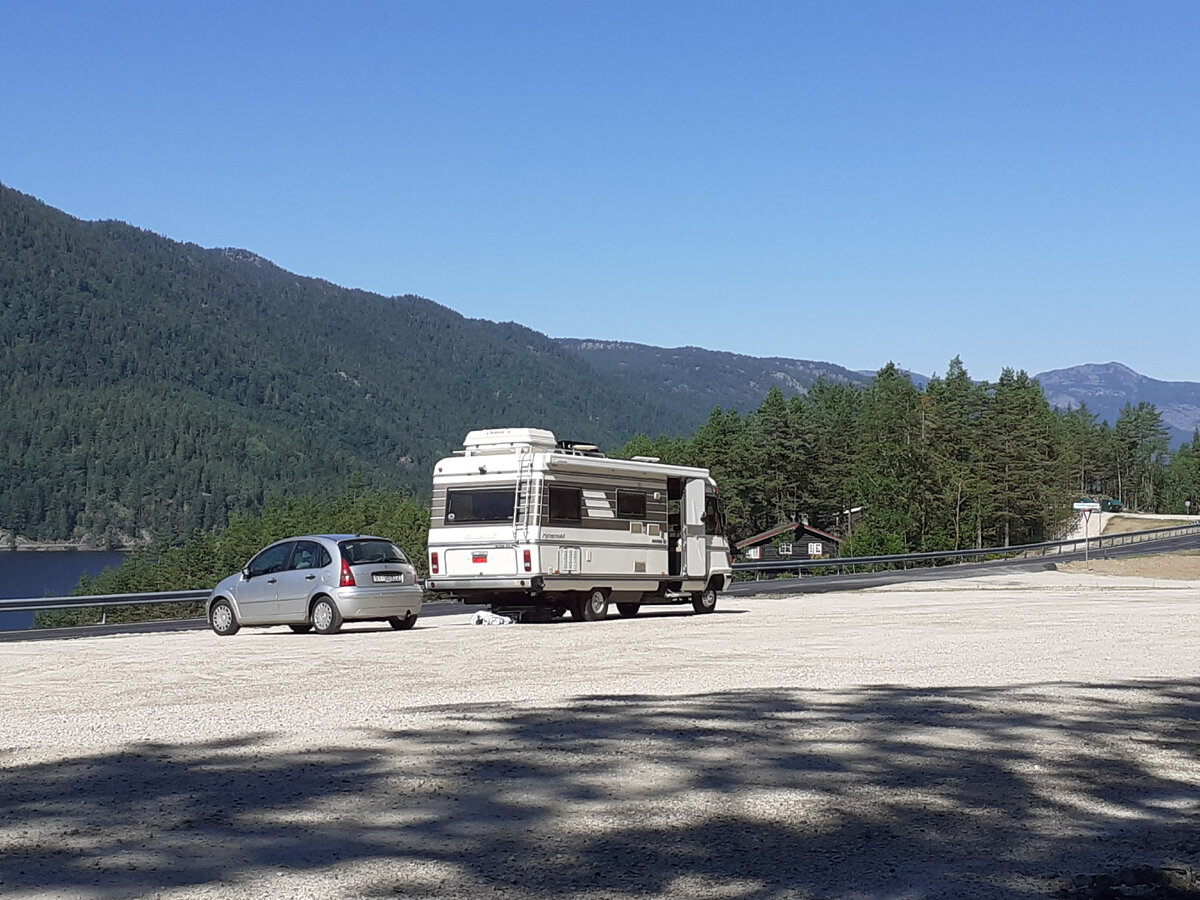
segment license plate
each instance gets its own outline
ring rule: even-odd
[[[404,579],[403,573],[374,573],[372,577],[374,583],[402,583]]]
[[[477,551],[472,553],[472,560],[473,564],[485,564],[488,560],[488,556],[487,552],[479,552]]]

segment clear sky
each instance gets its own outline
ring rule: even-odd
[[[1005,365],[1031,372],[1115,359],[1158,379],[1200,381],[1200,2],[945,0],[674,2],[670,0],[447,0],[314,3],[0,0],[0,181],[81,218],[120,219],[182,241],[250,249],[293,271],[388,295],[418,293],[471,317],[519,322],[545,333],[828,361],[856,369],[875,369],[890,361],[925,374],[942,373],[956,354],[975,378],[994,379]]]

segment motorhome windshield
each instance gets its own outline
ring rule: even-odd
[[[445,521],[446,525],[488,522],[507,522],[513,520],[514,504],[514,488],[477,490],[464,489],[448,490]]]

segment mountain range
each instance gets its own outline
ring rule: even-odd
[[[636,434],[690,434],[716,407],[751,412],[773,385],[795,395],[822,378],[866,385],[872,376],[825,362],[747,356],[689,347],[669,349],[624,342],[550,338],[519,324],[471,319],[423,297],[381,296],[289,273],[250,251],[176,242],[123,222],[85,222],[0,184],[0,530],[45,540],[91,537],[123,542],[147,532],[175,535],[223,523],[232,514],[290,493],[337,489],[353,478],[425,495],[433,462],[456,449],[471,428],[529,424],[612,448]],[[1158,405],[1176,440],[1189,439],[1200,422],[1200,385],[1156,382],[1115,363],[1041,374],[1051,403],[1082,403],[1112,422],[1125,401]]]
[[[788,397],[804,392],[819,378],[864,386],[870,383],[875,373],[850,370],[832,363],[774,357],[762,358],[691,347],[671,349],[626,342],[563,338],[555,341],[598,371],[643,394],[663,399],[695,419],[704,416],[717,406],[745,411],[756,408],[770,387],[779,387]],[[1165,382],[1146,377],[1119,363],[1111,362],[1046,371],[1036,375],[1050,404],[1063,409],[1084,406],[1100,420],[1114,425],[1124,405],[1148,402],[1157,407],[1170,433],[1172,447],[1191,440],[1200,424],[1200,384],[1192,382]],[[922,389],[930,379],[924,374],[908,373],[913,382]]]
[[[1170,433],[1171,446],[1177,446],[1184,441],[1191,441],[1200,427],[1200,384],[1192,382],[1166,382],[1147,377],[1118,362],[1091,364],[1040,373],[1037,377],[1049,402],[1060,408],[1086,406],[1098,419],[1113,424],[1126,404],[1151,403],[1158,409]]]

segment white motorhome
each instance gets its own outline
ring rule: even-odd
[[[609,459],[591,445],[556,440],[550,431],[523,427],[470,431],[460,452],[435,464],[426,588],[466,601],[490,605],[494,611],[517,612],[526,618],[546,618],[569,611],[575,619],[605,619],[611,600],[622,616],[634,616],[645,603],[691,603],[697,613],[711,612],[733,576],[716,484],[706,469],[661,464],[656,458]]]

